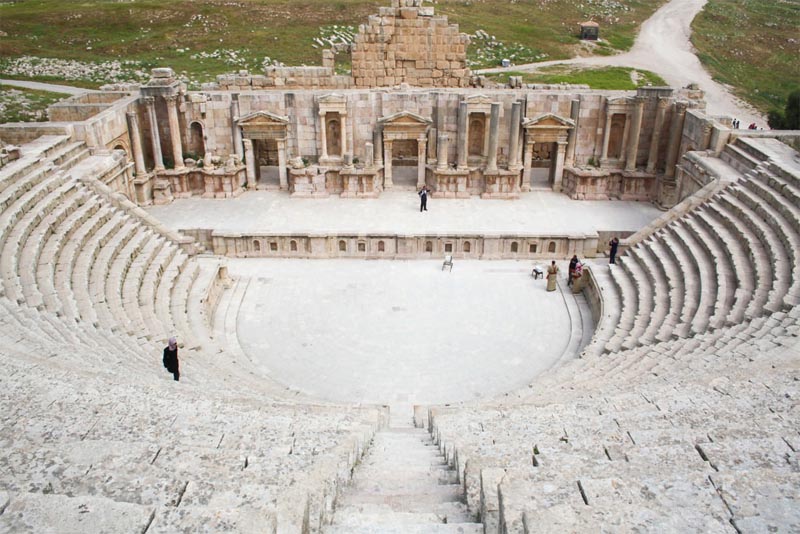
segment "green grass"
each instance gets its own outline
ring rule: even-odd
[[[509,72],[491,76],[491,78],[505,84],[510,76],[523,76],[523,83],[554,84],[588,84],[592,89],[613,90],[631,90],[648,85],[657,86],[667,85],[665,81],[656,74],[648,71],[636,70],[636,84],[633,80],[631,74],[634,69],[623,67],[607,67],[592,69],[563,66],[545,67],[535,73]]]
[[[121,1],[117,0],[26,0],[0,4],[0,30],[6,34],[0,40],[0,73],[3,59],[24,56],[67,59],[85,62],[100,62],[123,58],[137,61],[139,70],[146,70],[155,65],[170,66],[178,72],[186,72],[198,82],[210,80],[217,74],[248,68],[259,71],[265,55],[288,65],[320,64],[321,48],[315,48],[313,38],[320,36],[320,27],[336,24],[358,26],[382,6],[390,5],[388,0],[156,0]],[[440,0],[435,6],[437,13],[448,15],[466,34],[482,29],[511,49],[521,46],[543,56],[539,59],[571,58],[578,47],[578,22],[591,18],[601,23],[601,36],[617,49],[629,48],[640,22],[646,19],[665,0],[622,0],[608,3],[613,7],[601,8],[587,2],[577,3],[572,0],[519,0],[513,3],[506,0]],[[215,58],[197,58],[199,52],[211,53],[216,50],[237,50],[241,61],[233,62]],[[83,79],[96,84],[99,80]]]
[[[783,109],[788,94],[800,86],[800,37],[797,32],[800,27],[800,2],[796,0],[710,0],[704,9],[694,20],[692,41],[696,48],[700,59],[716,80],[734,87],[735,93],[763,112],[774,108]]]
[[[50,105],[69,96],[64,94],[12,87],[7,85],[0,85],[0,124],[8,122],[31,122],[47,120],[46,113],[46,108]]]

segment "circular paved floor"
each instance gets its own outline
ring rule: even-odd
[[[238,336],[243,349],[259,367],[280,382],[324,400],[394,404],[439,403],[490,397],[528,384],[530,379],[552,365],[563,353],[571,332],[569,318],[561,292],[546,293],[544,281],[530,278],[531,262],[493,261],[457,261],[452,273],[440,271],[440,261],[292,260],[245,259],[228,261],[232,276],[252,277],[238,313]]]

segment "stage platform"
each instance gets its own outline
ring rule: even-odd
[[[610,232],[631,233],[646,225],[661,213],[653,204],[631,201],[578,201],[550,191],[536,191],[522,194],[518,200],[456,199],[429,199],[427,212],[419,213],[419,200],[415,192],[384,192],[378,199],[351,199],[332,197],[317,199],[293,198],[285,192],[267,191],[249,191],[234,199],[205,199],[199,198],[177,199],[170,204],[145,208],[154,216],[170,228],[177,230],[204,229],[227,233],[274,235],[305,234],[328,235],[360,234],[429,235],[571,235]]]

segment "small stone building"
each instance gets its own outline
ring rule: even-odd
[[[599,40],[599,23],[592,21],[588,21],[580,23],[580,40]]]

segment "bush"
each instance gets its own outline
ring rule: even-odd
[[[800,90],[794,90],[787,98],[787,102],[784,111],[774,110],[769,111],[767,117],[768,124],[771,129],[786,130],[796,130],[800,129]]]

